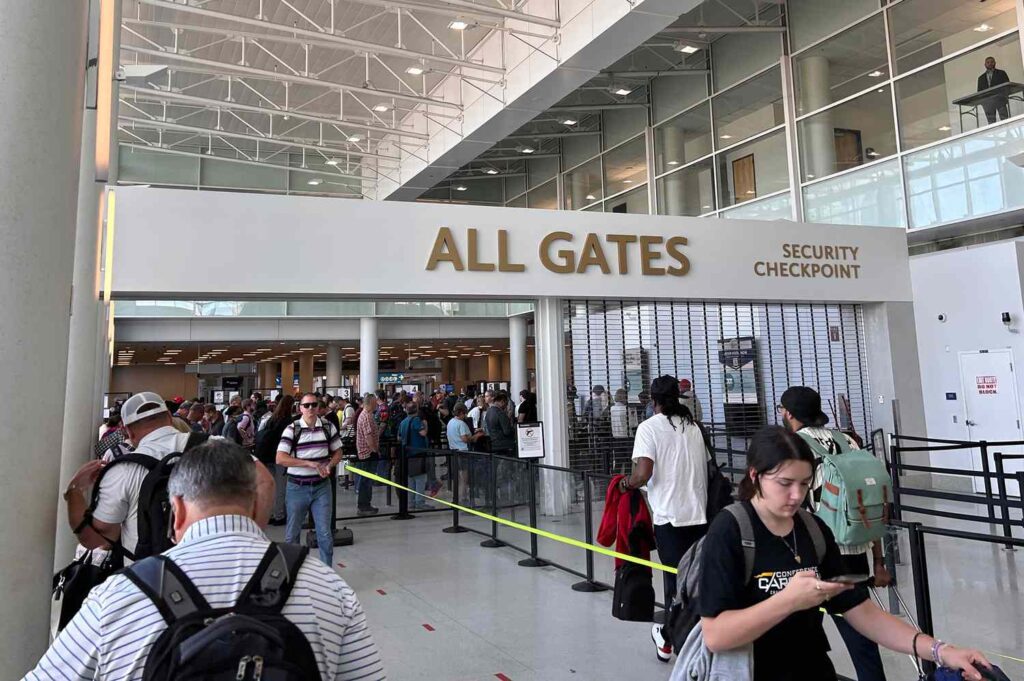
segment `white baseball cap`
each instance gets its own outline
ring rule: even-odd
[[[122,422],[126,426],[160,413],[169,413],[163,398],[154,392],[141,392],[133,395],[126,400],[122,406],[121,411]]]

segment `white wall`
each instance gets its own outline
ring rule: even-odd
[[[1024,334],[1010,333],[1001,321],[1001,312],[1010,312],[1019,329],[1024,321],[1021,282],[1024,263],[1024,241],[1006,241],[914,257],[910,261],[923,392],[928,437],[944,439],[970,439],[964,422],[958,353],[967,350],[1010,348],[1018,362],[1024,360]],[[933,466],[971,467],[965,451],[931,453]],[[1024,372],[1017,372],[1018,394],[1024,394]],[[946,392],[956,392],[958,400],[946,400]],[[938,322],[938,314],[945,314],[948,321]]]

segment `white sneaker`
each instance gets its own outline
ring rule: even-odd
[[[669,662],[672,656],[673,652],[671,643],[666,642],[662,634],[662,625],[654,624],[652,627],[651,637],[656,647],[656,653],[658,660],[665,662]]]

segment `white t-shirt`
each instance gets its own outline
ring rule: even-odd
[[[137,520],[139,494],[143,480],[148,472],[144,467],[133,463],[123,463],[117,465],[104,475],[102,479],[98,504],[93,514],[94,519],[105,523],[121,525],[121,543],[127,551],[134,553],[138,541]],[[172,426],[164,426],[143,437],[133,453],[149,455],[159,460],[172,453],[183,451],[190,434],[180,432]]]
[[[632,459],[649,458],[654,462],[653,473],[647,484],[647,495],[655,525],[670,524],[677,527],[706,524],[707,477],[707,461],[709,457],[702,435],[698,427],[692,424],[684,426],[679,416],[673,418],[675,429],[664,414],[657,414],[638,425],[636,433]]]
[[[482,423],[483,415],[486,410],[481,409],[479,406],[475,406],[468,412],[468,416],[472,421],[474,430],[482,427]]]

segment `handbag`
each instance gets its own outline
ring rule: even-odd
[[[628,621],[653,622],[655,594],[652,581],[652,573],[650,569],[640,565],[626,562],[616,570],[614,589],[612,614],[616,619]]]
[[[102,583],[112,574],[123,567],[123,557],[119,552],[110,550],[99,565],[93,564],[93,550],[88,550],[74,560],[67,566],[53,576],[52,600],[60,609],[57,631],[62,631],[78,612],[92,588]]]

